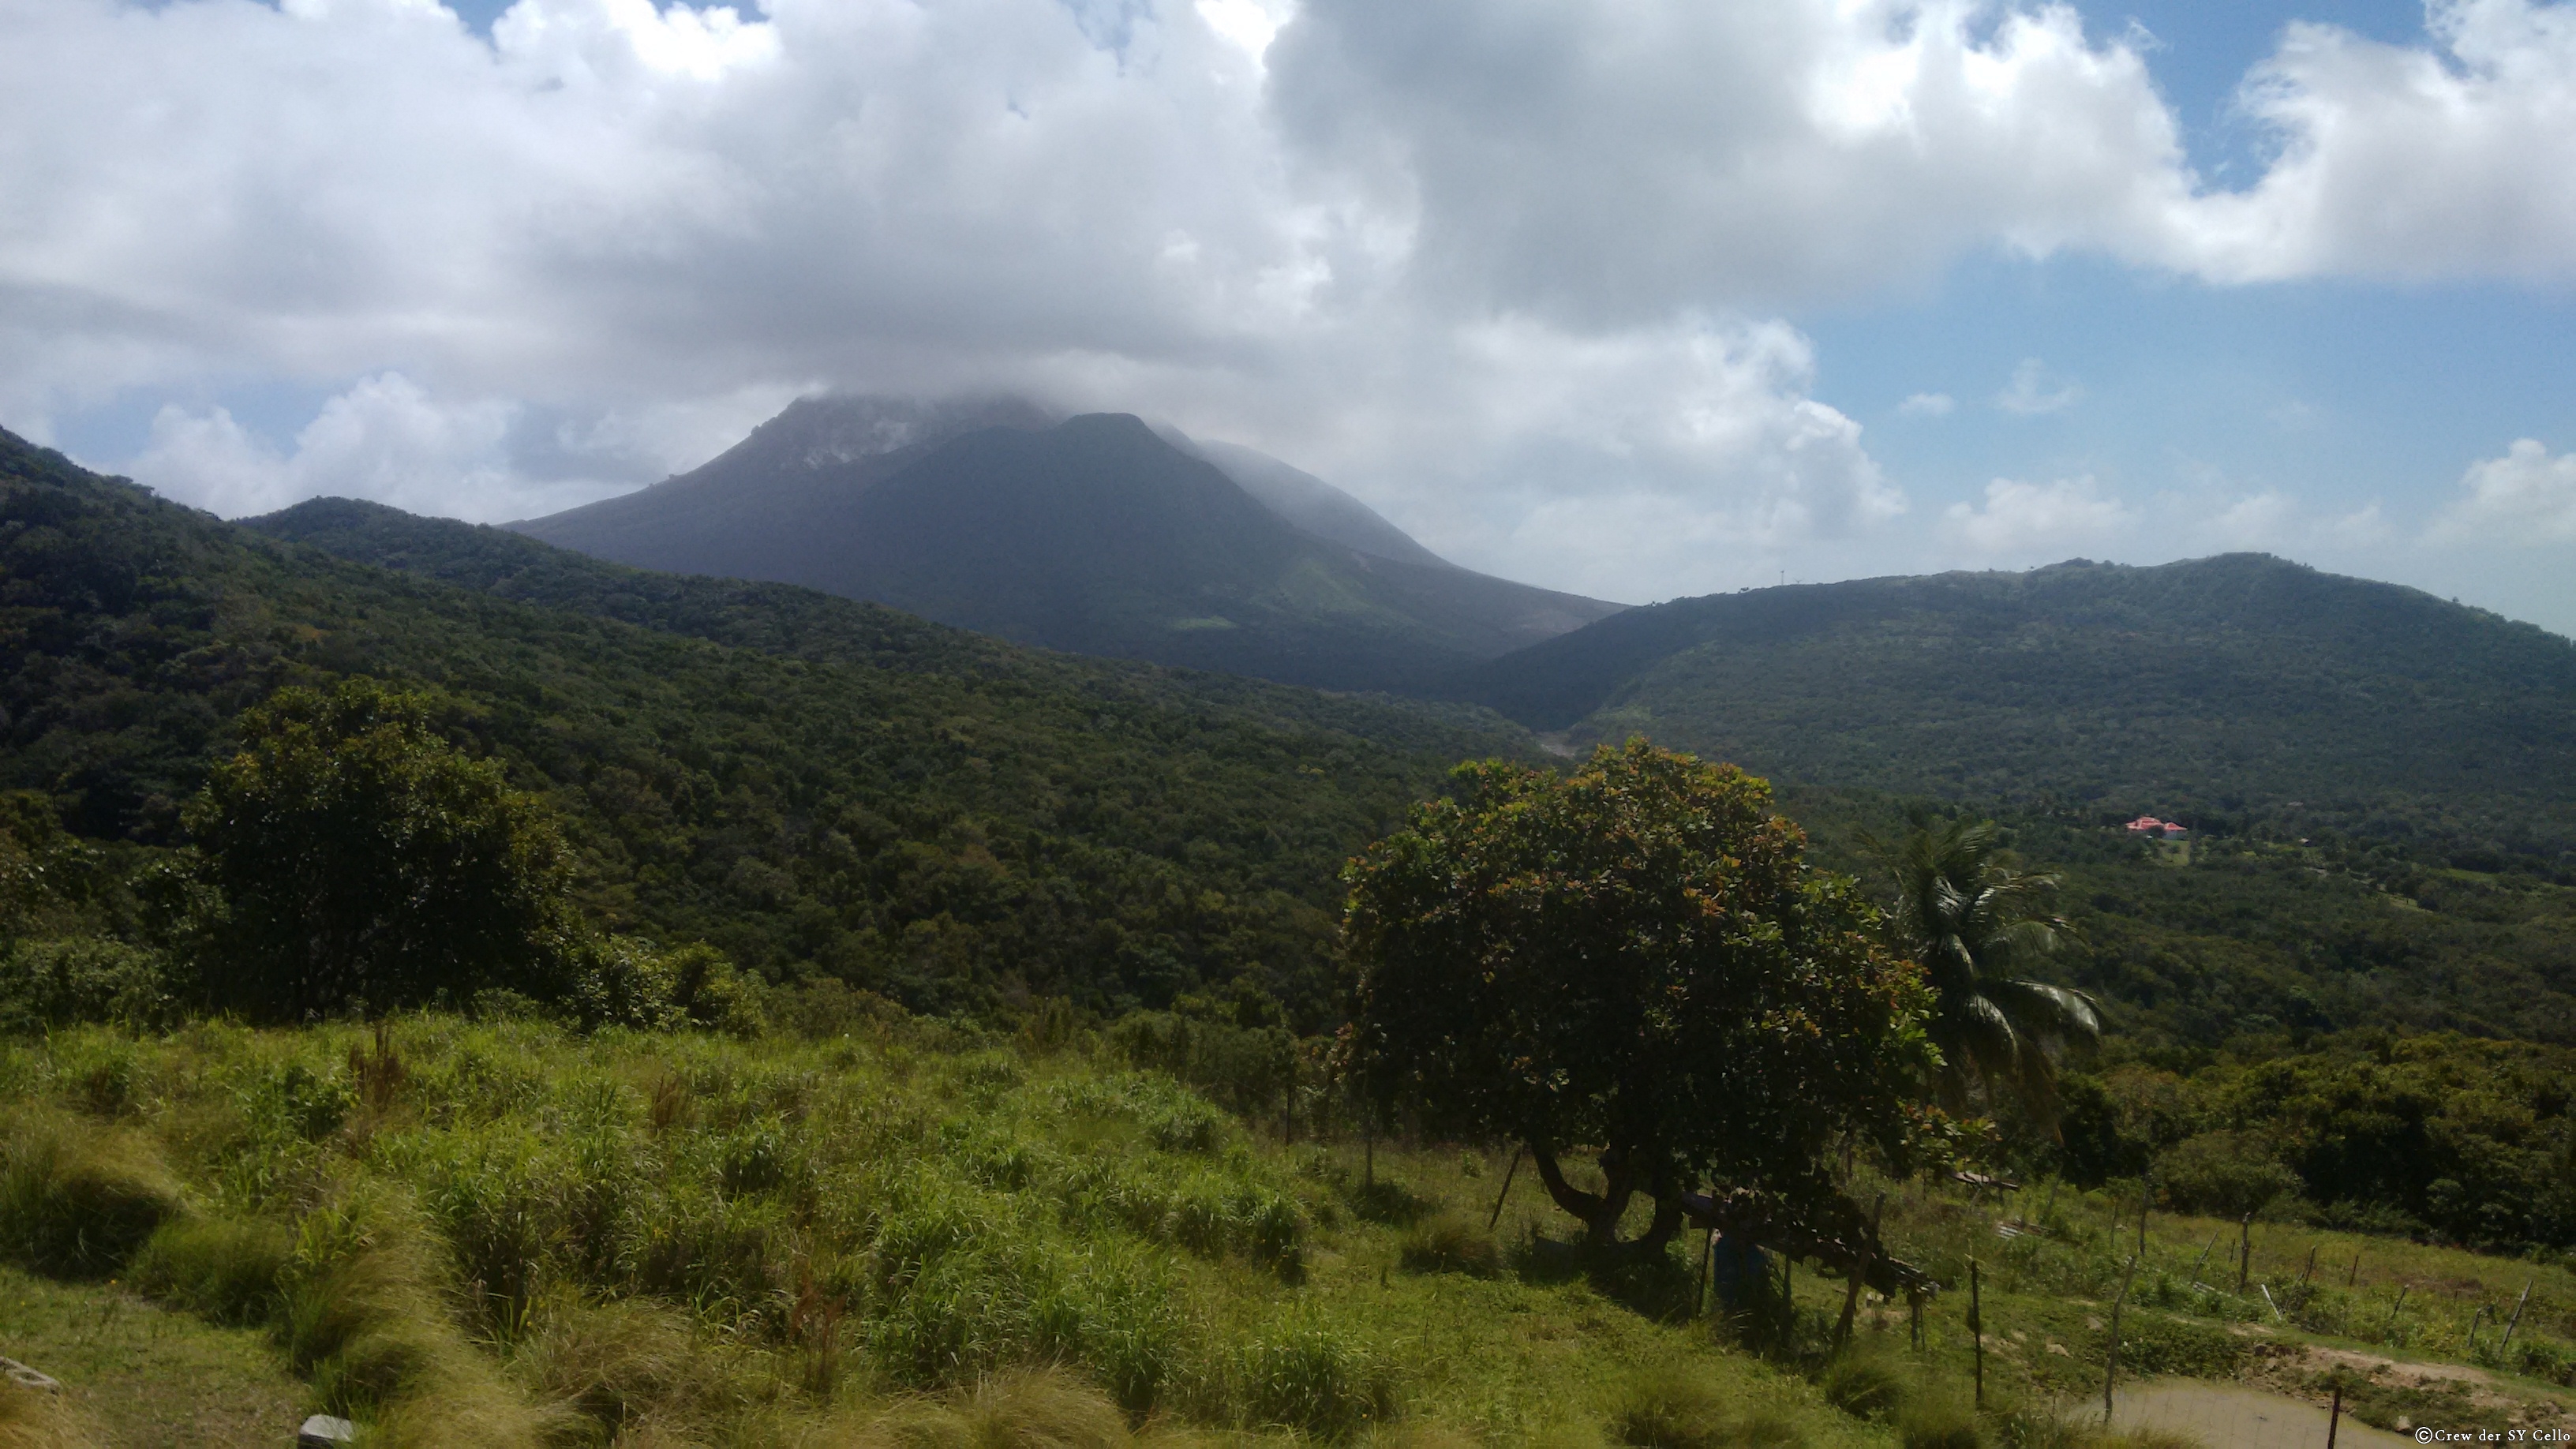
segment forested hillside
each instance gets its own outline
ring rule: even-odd
[[[177,819],[240,712],[281,684],[361,672],[434,686],[448,737],[497,759],[562,813],[579,858],[583,906],[605,926],[668,941],[707,939],[766,975],[825,972],[929,1010],[979,1009],[1035,991],[1116,1010],[1245,973],[1311,1013],[1324,1007],[1339,862],[1440,781],[1457,757],[1516,748],[1513,730],[1415,707],[1033,652],[800,590],[665,579],[576,561],[523,541],[461,528],[448,536],[530,551],[508,579],[458,554],[456,568],[555,608],[335,558],[173,506],[0,434],[7,671],[0,698],[0,787],[40,791],[76,835],[145,850],[181,843]]]
[[[2089,809],[2103,822],[2142,811],[2229,833],[2264,825],[2286,838],[2340,833],[2401,842],[2473,865],[2506,854],[2561,870],[2576,862],[2576,643],[2403,587],[2329,575],[2267,556],[2233,555],[2147,569],[2077,562],[2020,574],[1953,574],[1759,590],[1635,609],[1479,667],[1461,692],[1540,730],[1569,730],[1576,743],[1640,733],[1796,784]]]

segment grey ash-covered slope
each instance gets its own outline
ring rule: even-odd
[[[800,402],[705,467],[634,494],[517,525],[517,532],[596,556],[647,568],[801,584],[1029,643],[1335,688],[1427,692],[1460,669],[1608,616],[1621,606],[1521,585],[1448,565],[1340,490],[1251,450],[1164,434],[1123,413],[1054,420],[1022,401],[923,404],[833,398]]]

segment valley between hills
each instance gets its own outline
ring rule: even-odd
[[[2563,1432],[2576,1371],[2576,643],[2489,613],[2260,555],[1792,586],[1626,608],[1469,572],[1288,464],[1118,415],[828,398],[799,404],[705,467],[619,500],[495,529],[333,498],[227,523],[0,434],[0,1101],[0,1351],[65,1379],[61,1396],[0,1395],[0,1444],[274,1443],[311,1411],[384,1445],[2010,1444],[2226,1442],[2220,1420],[2100,1419],[2105,1378],[2237,1385],[2392,1431]],[[1989,1036],[1943,1037],[1948,942],[2010,1000],[2060,1002],[1988,1073]],[[1653,936],[1684,894],[1732,912],[1726,932]],[[1952,875],[1908,877],[1898,847],[1948,839]]]

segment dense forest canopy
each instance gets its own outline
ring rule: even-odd
[[[606,928],[672,941],[707,940],[769,977],[827,973],[931,1011],[987,1010],[1026,993],[1061,993],[1104,1011],[1162,1003],[1201,984],[1249,975],[1315,1014],[1330,1000],[1333,877],[1342,858],[1438,785],[1455,758],[1515,749],[1517,733],[1488,716],[1044,654],[805,591],[687,581],[571,563],[550,608],[338,559],[181,509],[10,438],[0,438],[0,537],[8,668],[0,694],[0,786],[41,791],[77,837],[151,849],[184,842],[180,811],[233,740],[239,714],[280,686],[362,673],[429,685],[447,705],[437,730],[559,810],[575,854],[583,909]],[[455,525],[457,535],[569,555]]]
[[[2103,824],[2147,811],[2229,834],[2264,827],[2284,836],[2362,835],[2486,870],[2507,859],[2576,878],[2576,642],[2403,587],[2336,576],[2263,555],[2230,555],[2148,568],[2076,561],[2023,574],[1952,574],[1766,589],[1634,609],[1479,667],[1461,691],[1541,730],[1569,730],[1577,743],[1638,733],[1793,784],[2084,810]]]

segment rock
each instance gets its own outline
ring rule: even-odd
[[[60,1384],[48,1376],[13,1359],[0,1357],[0,1376],[23,1387],[50,1394],[59,1394]]]
[[[338,1449],[354,1441],[355,1427],[351,1420],[319,1414],[309,1416],[300,1428],[297,1440],[298,1449]]]

